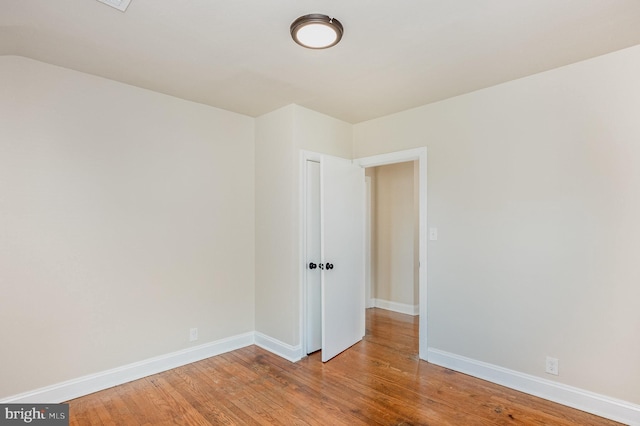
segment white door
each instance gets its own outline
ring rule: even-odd
[[[365,188],[364,169],[348,160],[322,155],[320,163],[321,258],[322,302],[322,362],[327,361],[361,340],[365,334],[364,279],[364,248]]]

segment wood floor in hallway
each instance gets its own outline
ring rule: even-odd
[[[418,360],[418,318],[379,309],[368,309],[367,314],[367,334],[364,340],[323,365],[318,352],[296,363],[291,363],[256,346],[251,346],[151,376],[70,401],[70,425],[253,425],[456,425],[619,425],[613,422]]]

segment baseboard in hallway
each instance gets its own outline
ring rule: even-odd
[[[419,305],[412,305],[380,299],[373,298],[371,302],[372,307],[388,310],[396,312],[415,316],[419,314]]]

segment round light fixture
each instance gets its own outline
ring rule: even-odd
[[[312,49],[322,49],[334,46],[341,40],[343,33],[343,26],[338,20],[322,14],[310,14],[298,18],[291,24],[290,28],[291,36],[295,42],[304,47]]]

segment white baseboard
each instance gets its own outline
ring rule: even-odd
[[[302,357],[302,348],[300,345],[294,346],[289,345],[271,337],[263,334],[259,332],[255,332],[255,344],[264,349],[292,362],[298,362]]]
[[[194,362],[254,344],[254,331],[182,350],[119,367],[98,373],[85,376],[2,399],[0,403],[59,403],[105,389],[165,371]]]
[[[109,370],[56,384],[6,398],[0,399],[0,403],[59,403],[204,359],[254,344],[292,362],[302,359],[302,349],[300,345],[292,346],[258,332],[250,332],[145,360]],[[430,347],[427,352],[428,362],[574,408],[633,426],[640,426],[640,406],[635,404],[605,396],[545,379],[453,354]]]
[[[640,426],[640,406],[632,403],[612,398],[542,378],[522,373],[436,349],[429,348],[427,352],[428,362],[504,386],[606,418],[634,426]]]
[[[373,307],[392,311],[396,312],[416,316],[414,315],[419,315],[419,305],[412,305],[406,304],[390,301],[379,299],[371,299],[372,301]]]

